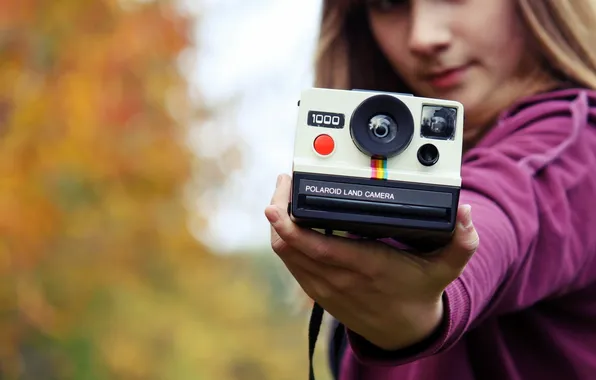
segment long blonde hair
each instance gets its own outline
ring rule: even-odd
[[[370,30],[366,13],[351,0],[324,0],[321,29],[316,60],[315,86],[320,87],[346,89],[358,88],[385,91],[408,91],[378,48]],[[596,90],[596,9],[596,2],[592,0],[516,0],[520,15],[533,41],[545,69],[557,80]]]

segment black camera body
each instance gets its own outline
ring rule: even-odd
[[[311,88],[301,94],[295,139],[292,176],[292,192],[288,210],[293,221],[302,227],[345,232],[367,238],[392,238],[416,250],[429,251],[442,247],[450,241],[454,231],[461,184],[462,138],[463,130],[463,104],[454,101],[417,97],[405,94],[357,90],[342,90]]]

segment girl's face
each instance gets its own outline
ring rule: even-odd
[[[456,100],[464,105],[466,116],[466,131],[486,122],[503,108],[519,97],[534,92],[541,87],[537,81],[528,84],[529,72],[539,66],[530,55],[524,30],[517,14],[514,0],[366,0],[372,32],[380,48],[407,85],[419,96]]]

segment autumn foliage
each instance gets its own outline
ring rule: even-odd
[[[192,237],[187,227],[192,215],[186,205],[190,179],[201,174],[201,163],[186,149],[185,140],[190,115],[194,112],[187,99],[188,86],[178,67],[178,56],[191,45],[189,37],[192,24],[169,2],[98,0],[0,0],[0,377],[8,379],[286,379],[304,378],[306,357],[303,320],[292,326],[276,311],[266,287],[260,286],[245,261],[213,255]]]

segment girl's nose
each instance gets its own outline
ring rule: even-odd
[[[430,2],[416,2],[411,9],[411,20],[409,40],[409,49],[413,54],[427,56],[435,54],[447,48],[451,41],[451,33],[446,14],[434,8]]]

